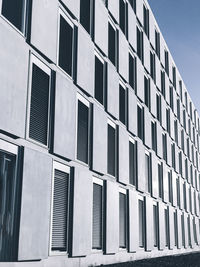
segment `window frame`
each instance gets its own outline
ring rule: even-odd
[[[94,54],[94,59],[96,56],[103,65],[103,103],[102,103],[97,99],[95,97],[95,77],[96,71],[95,73],[96,68],[94,66],[94,98],[100,105],[105,106],[106,97],[105,84],[106,76],[105,69],[105,65],[106,63],[103,57],[99,52],[99,51],[96,50],[98,49],[95,49]]]
[[[115,159],[114,157],[115,165],[115,175],[113,175],[109,173],[108,172],[108,141],[107,144],[107,175],[108,175],[114,178],[117,178],[118,164],[118,152],[117,148],[118,146],[117,141],[118,143],[117,137],[118,133],[117,135],[117,126],[109,117],[107,120],[107,135],[108,133],[108,124],[111,127],[115,130]]]
[[[108,18],[108,59],[117,69],[118,57],[118,41],[117,43],[118,37],[118,32],[117,27],[116,27],[114,22],[110,16]],[[109,23],[111,27],[112,27],[115,32],[115,63],[113,63],[109,57]]]
[[[129,165],[130,163],[130,144],[131,142],[134,146],[134,153],[133,151],[135,159],[135,160],[133,168],[134,168],[133,173],[134,171],[134,184],[130,183],[130,170],[129,173],[129,184],[132,186],[136,187],[137,179],[137,147],[136,147],[137,145],[136,140],[134,140],[130,135],[129,137]],[[130,169],[130,164],[129,166],[129,171]]]
[[[128,206],[127,191],[126,189],[120,186],[119,189],[119,198],[121,193],[122,194],[125,196],[125,206],[126,204],[125,211],[125,221],[126,219],[125,226],[125,240],[126,238],[125,243],[126,241],[125,247],[120,247],[120,243],[119,246],[119,250],[122,251],[120,250],[126,251],[128,248],[128,229],[129,231],[128,226]],[[119,235],[119,239],[120,241],[120,237]],[[120,214],[120,211],[119,212]]]

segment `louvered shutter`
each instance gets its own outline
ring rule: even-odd
[[[93,228],[92,243],[92,247],[95,249],[101,249],[102,247],[102,186],[94,183],[93,186]]]
[[[119,245],[121,248],[125,248],[126,246],[126,195],[121,193],[119,193]]]
[[[52,226],[52,242],[51,247],[52,251],[67,251],[67,225],[68,203],[68,183],[69,177],[68,173],[63,172],[59,170],[55,169],[54,178],[54,186],[53,201],[53,205]]]
[[[50,79],[49,75],[33,63],[32,76],[31,101],[30,106],[30,120],[29,133],[29,137],[45,145],[47,145],[48,136],[48,122],[49,100],[49,89]]]

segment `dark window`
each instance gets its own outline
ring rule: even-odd
[[[177,99],[177,117],[180,123],[180,99]]]
[[[177,196],[177,205],[180,209],[180,182],[178,177],[176,178],[176,182]]]
[[[156,122],[151,122],[151,134],[152,144],[152,148],[156,153],[157,151],[157,127]]]
[[[173,87],[169,87],[170,95],[170,106],[173,111],[174,111],[174,102],[173,91]]]
[[[174,236],[175,246],[179,245],[178,244],[178,229],[177,214],[175,210],[174,212]]]
[[[145,154],[145,175],[146,191],[150,193],[151,193],[152,182],[151,181],[151,170],[150,166],[151,168],[150,161],[150,154],[149,156],[146,152]]]
[[[143,140],[144,138],[144,119],[143,108],[139,106],[137,108],[137,120],[138,132],[138,136],[141,140],[145,141]]]
[[[172,144],[171,146],[172,160],[172,166],[175,170],[176,166],[176,162],[175,157],[176,159],[175,152],[175,144]]]
[[[180,95],[181,101],[183,101],[182,87],[182,81],[180,79],[179,83]]]
[[[157,114],[157,118],[160,123],[161,123],[162,116],[161,111],[161,95],[156,95],[156,100]]]
[[[183,197],[184,203],[183,201],[184,205],[184,207],[185,211],[187,207],[186,194],[186,183],[184,183],[183,186]]]
[[[173,83],[173,85],[176,90],[176,68],[174,67],[172,67]]]
[[[165,98],[165,72],[163,71],[161,71],[161,92],[164,98]]]
[[[121,83],[119,86],[119,117],[120,121],[124,124],[126,124],[126,91],[124,87],[122,87]]]
[[[150,93],[150,83],[149,79],[145,76],[144,77],[144,92],[145,104],[150,110],[150,104],[151,100]]]
[[[173,196],[172,181],[172,176],[171,172],[168,172],[168,180],[169,194],[169,201],[172,205],[173,201]]]
[[[50,76],[36,65],[33,62],[32,69],[32,78],[31,93],[30,114],[29,137],[45,145],[47,145],[48,141],[48,137],[49,111],[49,100],[50,80]]]
[[[104,64],[96,55],[95,57],[95,98],[102,104],[104,104]]]
[[[182,152],[179,152],[179,172],[182,176]]]
[[[91,32],[91,0],[80,0],[80,22],[85,29],[90,35]]]
[[[181,219],[182,233],[182,245],[184,248],[185,244],[185,225],[184,218],[184,214],[185,213],[181,214]]]
[[[143,200],[139,200],[138,202],[139,214],[139,245],[140,247],[144,247],[145,237],[145,223],[144,208],[144,204]]]
[[[168,247],[169,243],[169,219],[168,210],[166,209],[164,210],[165,222],[165,246]]]
[[[137,29],[137,54],[141,61],[143,62],[143,32],[139,30],[138,26]]]
[[[168,75],[169,75],[169,58],[168,51],[165,50],[165,70]]]
[[[159,191],[159,197],[162,198],[163,198],[163,171],[162,164],[160,163],[158,163],[158,177]]]
[[[175,141],[177,144],[178,146],[178,123],[176,119],[174,122],[174,129],[175,137]]]
[[[78,119],[77,138],[77,159],[86,163],[87,165],[88,161],[88,142],[89,124],[89,108],[79,100],[78,101]]]
[[[103,188],[101,185],[94,183],[93,186],[93,222],[92,241],[92,248],[95,249],[102,249],[102,223],[103,205],[102,206],[103,197],[102,199]]]
[[[19,187],[21,183],[17,176],[17,155],[12,154],[8,152],[3,152],[1,149],[0,154],[0,168],[1,172],[0,177],[0,213],[1,223],[0,232],[1,240],[0,257],[0,261],[15,261],[17,258],[17,240],[19,231],[18,226],[19,216],[20,212],[19,207],[20,209],[19,202],[21,189]]]
[[[54,181],[53,200],[53,204],[52,225],[52,239],[51,250],[54,251],[67,251],[67,244],[68,224],[67,226],[68,218],[68,206],[69,178],[69,174],[65,172],[55,169],[54,172]]]
[[[171,129],[170,120],[170,109],[166,109],[166,121],[167,127],[167,131],[169,134],[170,136],[170,127]]]
[[[188,103],[187,96],[187,92],[185,92],[185,104],[186,110],[188,113]]]
[[[190,224],[190,219],[189,214],[187,218],[188,230],[188,241],[190,248],[192,246],[191,241],[191,237]]]
[[[183,111],[183,126],[186,132],[186,114],[184,109]]]
[[[113,27],[111,23],[109,23],[108,36],[108,57],[112,63],[116,66],[116,61],[117,45],[117,32],[115,28]]]
[[[24,32],[25,28],[24,30],[25,11],[25,0],[14,0],[16,1],[10,0],[3,0],[2,7],[2,15],[9,21],[19,30],[22,32]]]
[[[121,193],[119,193],[119,247],[122,248],[126,248],[126,234],[127,230],[126,213],[126,195]]]
[[[129,142],[129,180],[130,184],[135,185],[136,185],[136,164],[137,166],[136,159],[136,144],[130,141]]]
[[[135,89],[136,79],[136,60],[129,52],[129,83],[132,88]]]
[[[145,6],[144,4],[143,6],[143,21],[144,31],[149,38],[149,11]]]
[[[153,235],[154,247],[157,247],[158,245],[158,222],[159,224],[158,217],[158,209],[157,205],[153,205]]]
[[[115,176],[116,170],[116,129],[114,128],[109,124],[108,125],[108,174]]]
[[[60,26],[59,45],[59,61],[58,63],[61,68],[68,74],[71,76],[72,76],[72,66],[73,48],[73,27],[62,17],[64,16],[60,16]]]
[[[166,162],[167,160],[167,135],[165,134],[162,135],[163,149],[163,158]]]
[[[160,58],[160,34],[156,29],[155,31],[155,50],[158,57]]]
[[[126,4],[124,0],[119,0],[120,4],[120,18],[119,25],[123,33],[126,34]]]
[[[155,59],[155,54],[151,52],[150,53],[150,74],[152,78],[154,81],[155,83],[156,78],[156,74]]]
[[[129,0],[129,2],[135,13],[136,13],[136,0]]]

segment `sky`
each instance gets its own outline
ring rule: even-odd
[[[165,40],[174,59],[175,63],[178,68],[182,78],[190,95],[192,100],[200,116],[200,0],[148,0],[149,3]]]

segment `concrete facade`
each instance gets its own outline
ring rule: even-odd
[[[22,19],[18,23],[9,6],[10,1],[0,0],[0,63],[0,106],[1,110],[0,125],[0,166],[1,170],[0,199],[2,204],[0,208],[1,221],[0,236],[0,267],[29,266],[47,267],[82,266],[91,266],[135,260],[139,259],[199,251],[200,239],[200,118],[176,66],[149,5],[146,0],[72,0],[23,0],[15,7]],[[93,192],[95,184],[102,191],[98,198]],[[125,196],[125,207],[122,204],[120,196]],[[12,244],[12,252],[8,255],[8,246]],[[7,192],[7,184],[11,191]],[[56,246],[57,242],[63,247]]]

